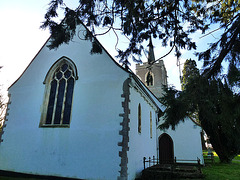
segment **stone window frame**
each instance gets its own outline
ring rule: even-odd
[[[149,71],[147,71],[147,73],[145,75],[145,83],[147,87],[151,87],[154,86],[154,76],[153,72]],[[147,79],[149,73],[152,77],[152,85],[148,84]]]
[[[70,127],[71,117],[73,100],[74,88],[76,80],[78,79],[77,70],[76,66],[72,60],[64,56],[59,59],[52,65],[47,73],[45,78],[43,84],[45,84],[45,88],[43,104],[42,109],[41,118],[40,122],[39,127]],[[54,74],[65,64],[69,65],[68,66],[67,70],[70,69],[71,69],[71,78],[73,78],[73,88],[71,96],[72,96],[71,102],[71,106],[69,119],[67,124],[64,124],[63,121],[63,111],[66,109],[61,110],[61,115],[60,122],[59,124],[55,124],[54,121],[54,117],[52,117],[51,124],[47,124],[46,122],[47,118],[47,114],[49,101],[50,96],[51,84],[52,80],[56,77],[53,78]],[[57,92],[55,98],[54,102],[54,106],[56,106],[58,96]],[[67,96],[63,96],[63,100],[62,104],[63,108],[65,103],[64,103],[66,99],[66,97]],[[67,90],[67,81],[66,83],[64,93],[64,95],[66,95]],[[55,116],[56,109],[54,109],[52,115]]]

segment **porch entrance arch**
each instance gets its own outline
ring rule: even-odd
[[[162,164],[166,164],[173,163],[174,161],[174,152],[173,141],[171,137],[169,135],[165,133],[163,133],[159,138],[159,163]]]

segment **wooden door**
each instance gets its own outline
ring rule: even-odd
[[[162,134],[159,138],[159,160],[160,164],[166,164],[173,163],[174,161],[174,156],[173,143],[172,138],[167,134],[166,133]]]

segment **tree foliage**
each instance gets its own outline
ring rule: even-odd
[[[194,10],[199,15],[206,17],[210,23],[216,23],[219,25],[219,29],[222,29],[223,32],[219,40],[215,42],[211,42],[209,47],[206,51],[202,52],[196,54],[199,60],[203,60],[204,64],[205,71],[203,75],[208,78],[215,77],[221,73],[222,68],[224,60],[228,61],[231,67],[235,66],[235,70],[239,71],[240,65],[239,67],[240,47],[240,4],[239,0],[222,0],[218,1],[214,0],[212,1],[200,0],[195,1],[201,4],[206,4],[206,6],[200,6]],[[231,73],[232,68],[229,67],[228,74],[232,74]]]
[[[179,122],[184,121],[185,116],[190,116],[197,114],[199,122],[204,131],[206,132],[214,149],[220,158],[221,162],[230,162],[234,157],[240,153],[240,97],[238,94],[234,94],[229,86],[220,79],[208,79],[200,74],[190,78],[185,86],[183,91],[178,91],[171,87],[169,88],[165,88],[165,94],[161,101],[167,107],[164,113],[164,123],[159,127],[163,129],[171,127],[170,126],[174,129]]]
[[[184,64],[183,71],[182,70],[183,74],[181,81],[181,86],[182,90],[185,90],[186,85],[194,79],[194,78],[199,76],[200,74],[199,69],[197,67],[196,61],[191,59],[192,58],[188,59],[187,59]],[[187,115],[191,118],[197,123],[199,123],[199,115],[197,111],[196,112],[192,112],[189,114]]]
[[[215,76],[221,72],[222,64],[223,61],[226,60],[233,66],[239,70],[240,66],[239,64],[240,54],[240,13],[234,18],[233,23],[225,27],[225,31],[217,42],[211,43],[210,48],[203,52],[199,53],[198,52],[199,58],[199,60],[203,60],[204,62],[205,71],[204,75],[208,77]],[[231,69],[229,69],[229,73],[231,74]]]
[[[56,48],[63,43],[69,42],[75,33],[75,29],[78,24],[82,23],[87,26],[89,30],[93,35],[97,35],[96,27],[108,28],[103,34],[107,33],[111,30],[115,32],[119,31],[129,39],[129,45],[127,49],[123,50],[118,49],[120,60],[122,62],[128,63],[128,56],[136,55],[139,58],[133,58],[138,61],[144,49],[141,42],[148,41],[151,36],[161,40],[163,46],[171,46],[175,51],[177,56],[180,56],[180,48],[192,49],[196,49],[196,44],[190,39],[189,35],[200,29],[203,33],[208,28],[208,24],[204,23],[204,18],[199,16],[198,18],[193,12],[194,2],[185,0],[170,1],[160,0],[149,1],[139,0],[132,1],[120,0],[114,0],[110,1],[104,0],[79,0],[79,6],[74,10],[67,7],[62,0],[51,0],[47,13],[45,15],[45,20],[41,27],[44,28],[49,28],[52,35],[51,40],[50,48]],[[58,16],[57,9],[63,9],[65,16],[61,23],[56,23],[53,19]],[[189,26],[183,26],[188,22]]]
[[[184,64],[183,70],[182,73],[183,71],[183,76],[181,81],[181,85],[183,91],[184,90],[186,85],[190,79],[191,79],[199,75],[199,70],[198,70],[196,62],[190,58],[191,59],[187,59]]]
[[[209,24],[217,23],[224,32],[221,37],[217,42],[213,42],[207,50],[197,54],[200,60],[203,60],[206,68],[205,74],[209,77],[220,72],[223,60],[227,60],[239,70],[239,63],[240,13],[240,5],[239,0],[177,0],[154,0],[150,1],[138,0],[131,1],[127,0],[79,0],[79,4],[75,9],[71,9],[65,5],[64,0],[51,0],[41,28],[49,28],[52,35],[51,40],[50,48],[56,48],[63,43],[68,43],[76,33],[76,26],[82,23],[88,27],[89,32],[85,34],[87,39],[92,39],[93,45],[91,52],[98,53],[101,49],[91,37],[90,34],[97,36],[96,27],[105,28],[105,32],[99,34],[103,35],[112,30],[117,35],[118,30],[129,39],[129,44],[127,49],[117,49],[120,57],[120,63],[129,64],[128,58],[132,56],[134,61],[141,61],[140,57],[145,48],[142,43],[152,37],[158,39],[162,42],[162,46],[171,46],[171,51],[174,50],[177,57],[181,56],[181,49],[196,49],[196,45],[189,36],[199,30],[203,33],[209,28]],[[60,24],[55,21],[59,12],[63,12],[65,16]]]

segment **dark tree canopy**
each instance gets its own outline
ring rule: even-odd
[[[240,95],[233,92],[226,82],[224,84],[222,80],[223,79],[215,78],[208,79],[195,71],[191,71],[195,73],[189,73],[186,77],[186,82],[182,91],[176,91],[173,87],[165,88],[165,95],[160,100],[166,107],[163,117],[164,121],[159,127],[163,129],[171,127],[174,129],[179,122],[184,121],[185,116],[193,117],[201,126],[207,134],[214,149],[222,162],[230,162],[234,157],[240,153]],[[190,65],[194,65],[193,59],[190,61],[186,61],[185,67]]]
[[[120,60],[121,62],[128,63],[128,57],[133,55],[140,57],[144,49],[141,42],[148,41],[151,36],[161,40],[163,46],[171,46],[175,51],[177,56],[180,56],[180,49],[196,49],[196,45],[188,36],[200,29],[203,33],[208,28],[208,24],[206,24],[203,17],[195,15],[194,10],[197,3],[193,1],[186,1],[181,0],[175,1],[156,0],[152,1],[137,0],[133,1],[125,0],[115,0],[111,1],[103,0],[79,0],[79,5],[74,10],[69,8],[65,5],[63,0],[51,0],[47,13],[45,15],[45,20],[41,27],[44,28],[49,28],[52,35],[50,48],[57,48],[60,44],[69,42],[75,33],[76,27],[78,24],[82,23],[87,26],[90,31],[93,35],[97,35],[96,27],[107,27],[107,31],[101,34],[107,33],[111,30],[115,32],[120,31],[129,38],[129,45],[127,49],[123,50],[118,49]],[[56,23],[53,19],[58,16],[57,10],[62,8],[63,9],[65,16],[61,23]],[[189,26],[184,26],[187,22]],[[136,60],[141,60],[138,58],[133,58]]]
[[[198,53],[199,59],[204,61],[206,69],[205,73],[209,77],[218,73],[221,69],[222,61],[227,60],[239,70],[239,66],[240,20],[240,6],[238,0],[214,0],[210,1],[206,0],[154,0],[150,1],[138,0],[131,1],[127,0],[79,0],[79,4],[75,9],[71,9],[65,5],[64,0],[51,0],[41,28],[49,28],[52,35],[51,40],[50,48],[57,48],[60,44],[69,42],[76,32],[76,25],[83,23],[95,37],[97,34],[96,27],[103,27],[108,29],[101,34],[103,35],[112,30],[116,35],[118,30],[129,39],[129,44],[127,49],[117,49],[119,54],[120,62],[128,64],[129,57],[136,61],[141,61],[140,57],[145,48],[142,43],[152,37],[161,41],[163,46],[171,46],[171,51],[174,50],[177,57],[181,56],[181,49],[196,49],[196,45],[189,36],[199,30],[203,33],[209,28],[209,24],[215,23],[219,24],[219,28],[225,30],[221,38],[216,42],[212,42],[208,50],[204,52]],[[86,33],[86,38],[92,40],[93,44],[92,53],[97,53],[101,51],[95,40],[91,37],[89,33]],[[54,21],[61,9],[65,16],[60,24]]]
[[[182,90],[184,90],[186,85],[187,85],[188,81],[193,78],[200,74],[199,70],[198,70],[196,62],[190,58],[191,59],[187,59],[184,64],[183,71],[183,76],[181,80]]]
[[[162,45],[171,47],[169,53],[174,50],[177,57],[181,56],[181,49],[186,49],[190,50],[198,48],[189,36],[199,30],[203,33],[208,29],[210,24],[217,23],[223,31],[221,38],[217,42],[212,42],[208,49],[203,52],[196,53],[199,59],[204,61],[205,72],[202,74],[208,78],[221,74],[222,62],[226,59],[229,63],[229,69],[228,74],[230,85],[239,85],[239,74],[240,64],[239,60],[240,44],[240,5],[238,0],[191,0],[173,0],[169,1],[163,0],[154,0],[150,1],[138,0],[131,1],[127,0],[79,0],[79,3],[75,9],[71,9],[65,5],[64,0],[50,0],[49,7],[45,16],[45,20],[41,27],[50,29],[51,35],[51,43],[48,48],[56,48],[63,43],[68,43],[76,33],[76,26],[82,23],[90,30],[85,34],[85,38],[92,40],[92,48],[91,53],[101,53],[102,49],[93,37],[99,35],[95,28],[100,27],[107,29],[99,34],[103,35],[112,30],[117,37],[119,31],[130,40],[127,49],[117,49],[121,64],[129,65],[129,56],[136,62],[141,62],[141,56],[146,47],[143,47],[142,43],[152,37],[161,41]],[[60,24],[54,21],[58,15],[59,11],[63,12],[65,15]]]

